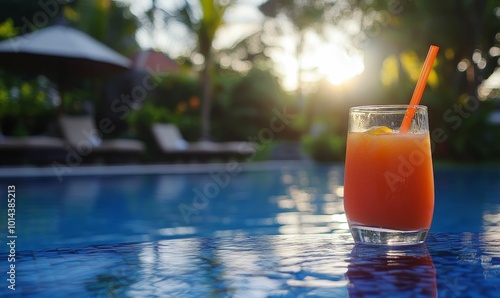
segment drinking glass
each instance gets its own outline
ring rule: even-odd
[[[388,245],[408,245],[421,243],[425,240],[432,221],[434,205],[434,185],[427,111],[427,107],[421,105],[415,106],[401,105],[356,106],[350,109],[349,116],[344,183],[344,207],[351,233],[356,243]],[[408,131],[398,132],[408,107],[415,112]]]

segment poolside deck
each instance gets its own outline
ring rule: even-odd
[[[270,161],[248,162],[230,161],[226,162],[212,163],[154,164],[113,165],[81,165],[73,167],[63,166],[50,166],[38,167],[30,166],[0,167],[0,178],[32,177],[83,176],[116,175],[130,175],[135,174],[139,175],[156,174],[195,174],[208,173],[212,171],[228,170],[235,168],[242,171],[253,171],[283,168],[299,168],[305,165],[311,165],[315,163],[309,160],[268,160]]]

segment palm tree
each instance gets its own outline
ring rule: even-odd
[[[201,7],[202,15],[197,24],[193,23],[193,28],[198,38],[198,49],[200,53],[205,59],[205,63],[200,75],[200,79],[202,86],[202,93],[201,98],[202,102],[201,111],[201,118],[202,122],[201,129],[201,135],[203,139],[210,139],[211,120],[210,118],[212,95],[212,83],[214,63],[212,49],[213,49],[212,44],[217,30],[223,23],[223,14],[231,2],[228,2],[224,4],[217,1],[209,0],[199,0]]]
[[[234,1],[203,0],[199,0],[193,3],[193,1],[184,0],[181,6],[173,12],[168,12],[156,6],[156,0],[152,0],[153,7],[148,13],[149,23],[154,27],[155,12],[159,12],[163,13],[166,21],[175,20],[191,31],[197,40],[197,52],[202,55],[204,59],[203,67],[200,72],[201,92],[201,138],[206,140],[210,139],[211,123],[211,112],[214,66],[213,42],[217,31],[224,23],[223,16],[227,8],[234,4]]]

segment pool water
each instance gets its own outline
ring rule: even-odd
[[[234,173],[216,169],[197,174],[136,175],[84,177],[65,177],[61,182],[54,177],[18,179],[2,182],[2,189],[7,189],[6,184],[16,185],[18,226],[19,248],[30,250],[99,244],[150,241],[175,238],[196,237],[216,237],[234,235],[278,235],[332,233],[346,233],[348,229],[343,209],[343,167],[309,165],[300,167],[294,166]],[[436,168],[435,172],[436,204],[431,232],[474,232],[495,231],[500,233],[500,169],[480,169]],[[0,229],[5,231],[7,222],[5,211],[0,215]],[[0,207],[5,210],[7,201],[2,199]]]
[[[462,296],[460,285],[448,285],[463,282],[447,265],[450,257],[456,262],[474,261],[476,266],[488,265],[489,278],[482,277],[484,293],[500,291],[500,261],[500,233],[500,169],[441,167],[435,169],[436,201],[434,218],[427,246],[420,249],[418,257],[401,258],[409,252],[392,252],[397,258],[393,260],[386,251],[381,258],[373,258],[381,251],[369,252],[355,248],[350,237],[343,209],[343,167],[339,165],[300,164],[242,170],[238,168],[212,167],[198,173],[125,175],[67,176],[61,181],[55,177],[0,179],[0,190],[12,184],[16,187],[16,238],[20,270],[19,287],[26,286],[23,295],[33,297],[101,296],[150,297],[203,297],[210,295],[217,297],[292,297],[304,295],[308,297],[360,296],[359,289],[373,288],[375,284],[366,277],[354,291],[349,282],[369,273],[361,267],[368,261],[372,273],[397,261],[411,275],[431,277],[431,290],[426,292],[429,282],[425,278],[409,287],[412,291],[419,282],[423,283],[422,292],[404,292],[402,288],[394,287],[398,292],[424,297],[447,293],[448,297]],[[0,231],[7,231],[7,200],[1,200]],[[3,270],[8,267],[5,246],[0,252],[0,265]],[[73,281],[56,289],[51,285],[68,279]],[[0,294],[14,294],[2,284]],[[433,270],[438,270],[442,280],[437,280]],[[234,283],[237,276],[246,277]],[[474,272],[473,266],[463,270]],[[371,278],[385,278],[371,274]]]

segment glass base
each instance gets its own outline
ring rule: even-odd
[[[372,227],[362,226],[351,226],[350,230],[355,242],[359,243],[375,245],[389,245],[396,246],[409,245],[413,245],[423,243],[428,233],[428,229],[408,231],[397,230],[391,229]]]

